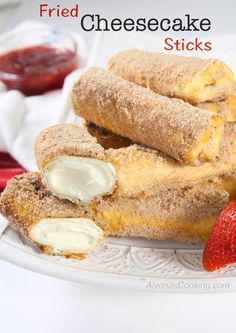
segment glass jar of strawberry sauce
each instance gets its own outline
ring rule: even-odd
[[[63,84],[65,77],[79,66],[79,62],[77,54],[77,48],[74,39],[67,33],[59,29],[39,28],[23,33],[19,33],[7,38],[0,43],[0,79],[7,89],[16,89],[28,96],[41,94],[49,90],[61,88]]]

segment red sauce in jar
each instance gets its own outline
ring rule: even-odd
[[[71,72],[78,67],[78,60],[75,53],[69,50],[61,49],[45,45],[39,45],[41,46],[36,46],[19,49],[11,51],[0,56],[0,80],[6,85],[8,89],[18,89],[26,95],[37,95],[53,89],[57,89],[62,87],[65,77]]]

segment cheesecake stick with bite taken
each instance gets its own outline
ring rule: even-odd
[[[71,124],[56,125],[42,131],[36,140],[35,147],[35,154],[38,166],[42,174],[43,183],[54,195],[60,198],[69,200],[76,203],[83,203],[98,199],[102,196],[112,193],[115,187],[116,179],[116,173],[114,168],[111,163],[107,162],[104,149],[84,128]]]
[[[140,197],[155,196],[159,190],[176,188],[191,187],[203,183],[213,183],[217,187],[228,190],[232,197],[236,197],[236,127],[234,123],[230,123],[225,126],[225,131],[220,150],[220,159],[215,162],[207,162],[198,166],[186,165],[182,165],[174,159],[156,150],[151,149],[132,143],[132,142],[91,124],[87,124],[87,128],[82,129],[77,125],[60,125],[46,129],[41,133],[36,141],[36,146],[35,153],[45,186],[57,196],[73,201],[80,195],[81,187],[85,186],[86,196],[91,198],[94,194],[94,190],[91,185],[91,180],[90,175],[86,169],[86,178],[82,178],[83,182],[80,184],[81,172],[81,162],[78,158],[78,150],[70,151],[71,144],[70,139],[73,131],[73,141],[79,148],[81,145],[81,130],[88,131],[96,144],[103,149],[103,161],[114,168],[116,176],[116,185],[112,194],[113,198],[118,197],[124,197],[135,198]],[[52,145],[55,158],[44,158],[47,151],[50,151]],[[110,168],[107,168],[107,175],[104,169],[104,176],[109,178]],[[68,195],[68,190],[71,186],[73,190],[73,196]],[[73,159],[73,164],[64,163],[69,159]],[[74,175],[78,183],[74,183],[73,176],[71,180],[71,174]],[[57,187],[64,189],[58,195]],[[60,141],[64,144],[56,148]],[[56,167],[51,167],[56,161]],[[38,144],[43,140],[44,144]],[[69,157],[67,154],[70,150]],[[59,141],[56,137],[60,137]],[[94,181],[98,181],[96,177]],[[48,179],[53,181],[49,182]]]
[[[234,85],[234,77],[233,73],[227,65],[218,59],[203,59],[196,57],[189,57],[137,50],[128,50],[115,55],[109,62],[109,71],[114,74],[122,78],[142,86],[150,89],[159,94],[170,97],[180,98],[192,104],[196,104],[208,101],[215,101],[225,99],[233,93]]]
[[[36,245],[45,253],[81,259],[89,253],[96,251],[104,244],[104,240],[107,235],[116,236],[141,237],[150,239],[171,240],[192,243],[206,242],[215,219],[219,212],[228,201],[228,193],[224,191],[210,187],[203,188],[199,186],[188,189],[176,189],[159,191],[155,196],[145,198],[121,198],[105,197],[98,201],[91,202],[85,206],[74,204],[66,200],[58,199],[45,189],[38,173],[28,173],[14,178],[9,182],[0,199],[0,213],[7,218],[12,228],[19,232]]]
[[[81,205],[74,204],[66,200],[61,200],[53,196],[43,185],[39,173],[27,173],[13,178],[8,183],[0,198],[0,213],[7,218],[11,226],[40,248],[44,253],[77,258],[84,258],[88,253],[93,252],[100,248],[104,243],[107,231],[107,224],[89,214],[87,210]]]
[[[219,153],[219,147],[224,131],[224,119],[219,115],[193,106],[180,100],[174,99],[159,95],[149,90],[115,76],[102,69],[96,68],[92,68],[85,72],[82,76],[74,85],[72,93],[72,105],[75,113],[88,121],[122,136],[126,137],[135,142],[157,149],[183,163],[188,164],[199,164],[199,162],[217,160]]]

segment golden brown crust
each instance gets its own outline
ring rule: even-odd
[[[138,237],[145,238],[150,240],[154,240],[169,241],[178,242],[190,244],[201,244],[207,241],[213,226],[215,218],[205,221],[204,225],[196,224],[196,228],[190,231],[186,230],[186,224],[180,227],[172,228],[172,226],[166,222],[165,225],[158,228],[152,225],[148,225],[148,222],[143,221],[143,225],[140,224],[133,226],[128,225],[129,221],[126,217],[126,222],[122,227],[117,230],[111,231],[110,236],[121,237]]]
[[[145,198],[121,198],[117,199],[111,198],[103,198],[98,205],[100,209],[116,209],[129,212],[136,212],[138,217],[142,217],[159,218],[164,220],[175,219],[177,221],[181,218],[187,217],[188,223],[193,223],[199,219],[203,219],[209,217],[218,212],[227,201],[228,199],[228,195],[226,191],[218,190],[211,186],[206,186],[202,185],[188,188],[165,190],[160,190],[156,196]]]
[[[110,198],[104,199],[93,208],[96,215],[100,218],[109,223],[109,234],[114,236],[143,237],[151,239],[168,240],[172,240],[193,243],[206,241],[212,226],[216,217],[224,206],[228,201],[229,197],[227,192],[208,187],[204,188],[200,186],[193,188],[187,189],[159,191],[158,195],[154,197],[129,199],[125,198],[115,199]]]
[[[223,119],[215,114],[199,108],[196,108],[180,100],[167,98],[156,94],[151,91],[119,78],[102,69],[95,68],[91,68],[75,84],[72,93],[72,103],[74,111],[77,115],[84,117],[86,120],[106,129],[140,143],[159,150],[182,162],[191,163],[195,164],[199,158],[205,159],[203,151],[211,140],[215,140],[216,135],[223,136]],[[211,156],[206,158],[215,158],[218,153],[218,142]],[[215,125],[220,132],[215,133]],[[200,150],[196,157],[195,152],[197,151],[200,146]]]
[[[105,142],[106,148],[110,148],[105,151],[107,161],[111,162],[116,169],[117,179],[117,187],[112,197],[127,197],[131,198],[152,196],[157,194],[159,190],[194,186],[200,183],[212,183],[224,186],[224,181],[229,180],[226,184],[230,184],[230,181],[236,185],[236,127],[235,123],[230,123],[225,125],[225,134],[221,144],[220,155],[220,159],[216,162],[208,162],[198,166],[182,165],[177,161],[158,151],[147,148],[139,145],[132,144],[117,149],[122,142],[123,139],[110,132],[99,128],[93,125],[92,133],[95,134],[99,142],[103,144],[103,136],[110,138]],[[89,131],[91,125],[88,125]]]
[[[222,99],[228,96],[233,92],[234,80],[232,71],[222,62],[216,59],[202,59],[198,57],[187,57],[175,55],[169,55],[156,52],[152,52],[137,50],[128,50],[115,55],[109,62],[109,69],[112,73],[121,77],[127,80],[148,88],[164,96],[181,98],[191,103],[198,103],[210,100],[215,100]]]
[[[108,160],[113,164],[116,169],[117,177],[117,186],[113,195],[119,197],[126,197],[149,196],[154,195],[161,189],[184,187],[189,187],[204,182],[212,182],[216,184],[223,183],[225,178],[230,177],[236,182],[236,162],[234,156],[234,161],[227,162],[206,163],[197,167],[185,165],[183,166],[179,165],[173,160],[164,158],[159,154],[152,150],[148,150],[139,146],[134,145],[127,148],[121,148],[117,150],[111,149],[107,152]]]
[[[85,128],[72,124],[64,124],[50,127],[42,131],[37,138],[35,144],[35,155],[38,166],[41,171],[42,171],[47,163],[51,161],[60,156],[75,156],[88,157],[95,158],[103,160],[105,157],[104,152],[104,148],[99,144],[97,142],[96,138],[92,137]]]
[[[236,126],[233,122],[225,126],[225,136],[221,146],[220,159],[216,162],[208,162],[198,166],[182,165],[175,160],[160,152],[138,145],[133,144],[129,141],[97,127],[93,125],[91,133],[95,135],[101,145],[105,142],[105,148],[111,149],[104,150],[104,160],[111,163],[115,167],[117,179],[116,186],[113,193],[113,197],[127,197],[131,198],[152,196],[157,194],[160,190],[173,188],[190,187],[203,182],[208,182],[224,186],[225,179],[229,179],[228,184],[230,184],[230,179],[235,183],[236,179]],[[61,134],[60,138],[64,145],[63,152],[68,151],[67,144],[70,144],[70,137],[67,132],[63,130],[64,126],[68,127],[68,125],[59,125],[57,129],[61,129]],[[73,125],[73,129],[75,133],[80,133],[80,129],[78,125]],[[50,142],[50,128],[47,132],[48,142]],[[116,149],[121,144],[130,145]],[[90,132],[91,130],[91,125],[87,125]],[[40,145],[38,152],[41,156]],[[74,142],[79,142],[79,138]]]

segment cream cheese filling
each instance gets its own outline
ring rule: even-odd
[[[85,218],[48,218],[40,220],[38,223],[33,224],[29,231],[29,236],[32,240],[40,245],[52,248],[51,249],[54,254],[64,253],[68,254],[73,253],[89,253],[93,251],[103,245],[104,239],[104,234],[102,229],[95,224],[93,220]]]
[[[106,194],[111,193],[114,187],[116,180],[116,174],[115,169],[111,163],[105,162],[97,159],[72,156],[62,156],[48,163],[44,171],[43,180],[47,187],[51,190],[53,194],[61,198],[75,202],[79,201],[88,202],[94,198]]]

